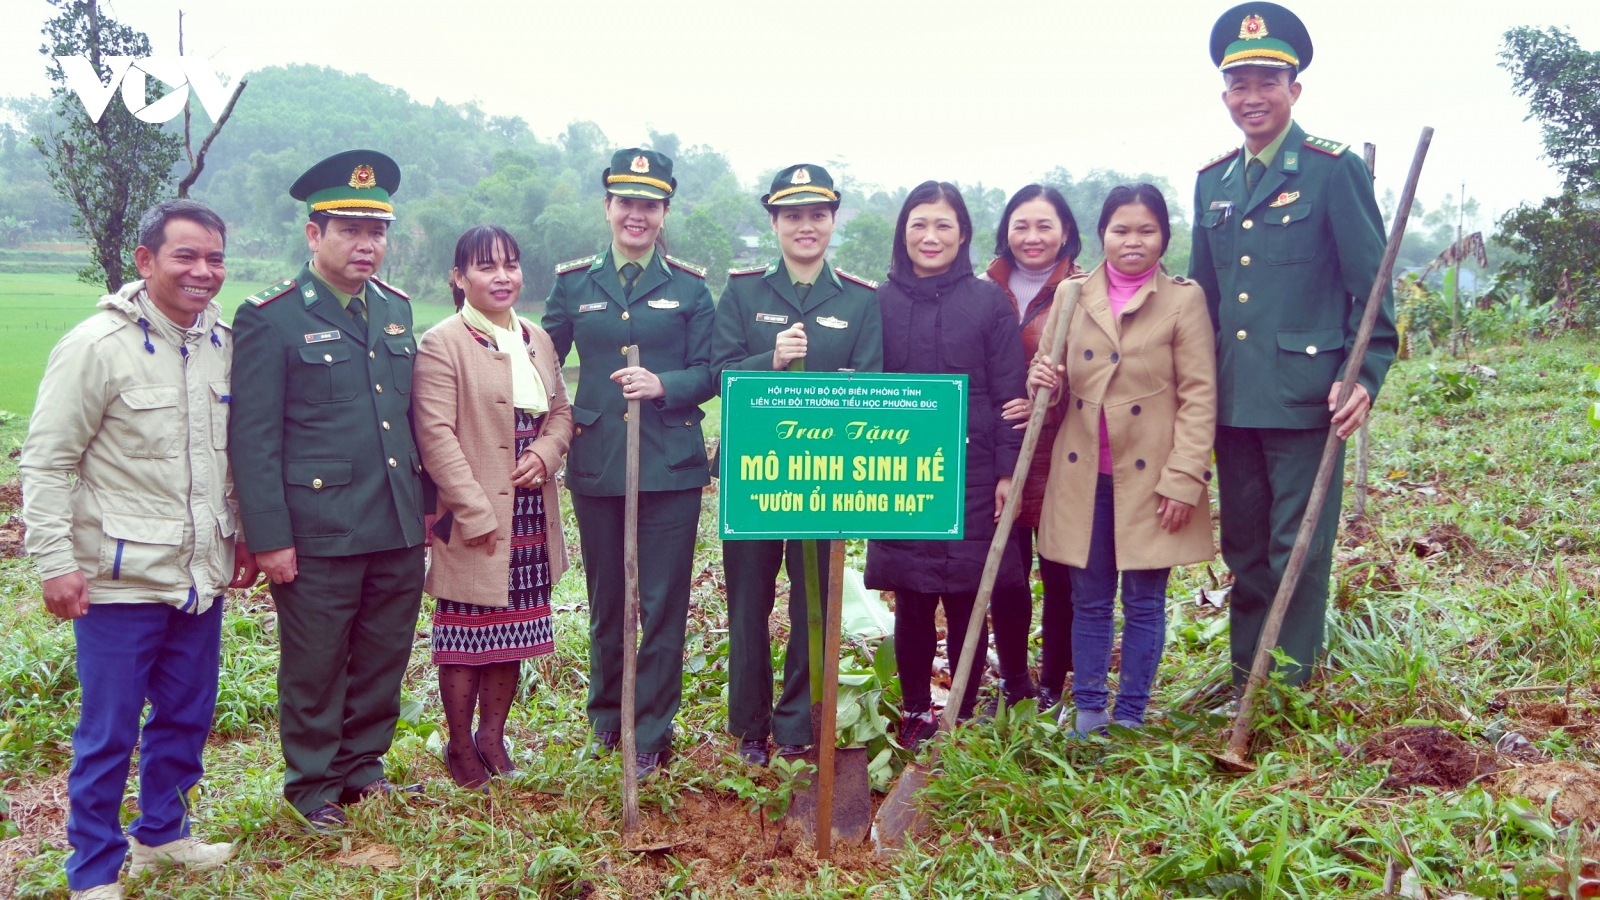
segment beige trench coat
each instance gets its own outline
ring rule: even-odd
[[[423,465],[437,486],[439,515],[450,512],[454,519],[447,542],[434,535],[425,589],[431,596],[482,606],[508,606],[509,545],[515,493],[511,480],[515,463],[511,373],[508,354],[479,345],[458,313],[433,326],[420,340],[413,381],[413,411]],[[549,395],[549,410],[531,450],[543,460],[547,477],[542,488],[551,582],[557,582],[567,567],[555,474],[560,470],[574,432],[571,411],[550,337],[533,322],[522,320],[530,335],[529,348],[539,375]],[[497,535],[493,557],[483,545],[468,547],[465,540],[493,532]]]
[[[1053,402],[1066,405],[1064,420],[1051,451],[1051,468],[1041,520],[1040,555],[1078,568],[1087,564],[1099,463],[1099,422],[1103,409],[1112,453],[1116,557],[1118,570],[1158,569],[1214,558],[1208,486],[1217,407],[1214,333],[1201,287],[1160,270],[1125,306],[1118,323],[1111,318],[1107,280],[1103,265],[1076,279],[1084,285],[1068,331],[1066,383]],[[1174,535],[1161,529],[1157,509],[1162,496],[1194,505],[1189,524]],[[1047,332],[1040,346],[1049,347],[1052,336]]]

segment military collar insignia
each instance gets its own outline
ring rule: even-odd
[[[642,174],[650,172],[650,167],[648,158],[642,154],[635,157],[632,161],[630,167],[631,171]]]
[[[1300,191],[1280,193],[1269,206],[1269,208],[1277,208],[1286,206],[1292,203],[1300,197]]]
[[[680,302],[675,300],[661,298],[647,301],[647,306],[654,309],[676,309],[680,307]]]
[[[1235,147],[1212,159],[1199,168],[1198,172],[1203,172],[1231,158],[1240,153],[1240,147]]]
[[[304,335],[305,343],[309,344],[337,340],[341,339],[342,336],[340,330],[332,330],[323,332],[311,333]]]
[[[826,316],[817,318],[816,323],[820,326],[832,329],[845,329],[848,325],[848,321],[829,316]]]
[[[258,307],[266,304],[288,293],[298,285],[294,279],[287,279],[260,291],[246,298],[246,302]]]
[[[1286,151],[1283,155],[1282,171],[1286,172],[1293,173],[1298,171],[1298,153],[1295,151]]]
[[[383,328],[384,332],[389,335],[396,336],[404,334],[406,330],[405,326],[395,323],[390,323]]]
[[[302,295],[307,306],[309,306],[316,301],[317,297],[316,292],[313,286],[309,284],[302,289]]]
[[[1351,146],[1347,143],[1342,144],[1333,141],[1308,135],[1303,142],[1305,146],[1331,156],[1339,156]]]

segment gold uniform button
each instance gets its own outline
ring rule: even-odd
[[[383,390],[381,383],[377,383],[379,384],[375,384],[375,392],[381,394]]]
[[[1249,255],[1245,255],[1241,257],[1241,265],[1247,266],[1251,264],[1251,259]]]
[[[622,421],[626,422],[630,419],[628,413],[624,413],[622,417]]]
[[[629,349],[625,346],[620,349],[620,353],[626,357],[628,350]]]
[[[329,354],[325,354],[324,357],[325,362],[331,363],[333,361],[333,357]]]
[[[1290,223],[1291,217],[1287,214],[1282,217],[1282,222],[1285,224]]]
[[[397,462],[396,459],[391,457],[387,461],[389,466],[392,468],[397,466]]]
[[[1248,230],[1253,228],[1253,220],[1245,219],[1241,224],[1242,228]]]
[[[629,320],[630,316],[629,312],[625,311],[621,314],[621,319],[625,321]]]
[[[1236,333],[1236,338],[1239,340],[1245,340],[1247,336],[1247,331],[1242,329]]]
[[[391,430],[390,422],[384,420],[381,424],[382,429],[386,431]]]
[[[324,483],[322,479],[318,478],[314,478],[311,484],[314,490],[320,490],[323,486]]]
[[[1306,353],[1310,356],[1314,356],[1318,353],[1318,348],[1314,345],[1308,345],[1306,348]]]
[[[575,434],[581,435],[583,431],[583,427],[578,425],[575,429]]]
[[[1241,292],[1238,296],[1239,302],[1244,303],[1248,302],[1249,298],[1249,294],[1246,292]]]

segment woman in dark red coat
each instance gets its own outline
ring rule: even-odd
[[[1075,261],[1082,248],[1081,235],[1069,204],[1056,188],[1031,183],[1015,193],[1006,204],[996,235],[996,256],[983,276],[1003,289],[1010,301],[1028,359],[1035,357],[1060,282],[1082,271]],[[1039,557],[1039,569],[1043,587],[1042,617],[1045,640],[1040,659],[1040,680],[1036,691],[1030,677],[1027,651],[1032,622],[1032,592],[1026,580],[1018,587],[994,590],[992,614],[1003,695],[1008,706],[1036,696],[1041,711],[1059,704],[1067,671],[1071,670],[1071,626],[1073,615],[1070,578],[1064,565]],[[1041,431],[1038,449],[1032,461],[1012,535],[1026,572],[1031,573],[1034,547],[1050,466],[1050,452],[1060,423],[1060,411],[1053,408]],[[1031,408],[1024,398],[1008,402],[1003,415],[1023,430]]]
[[[944,603],[950,665],[954,669],[974,603],[986,556],[1018,456],[1022,434],[1002,417],[1006,402],[1025,396],[1026,359],[1014,313],[1001,289],[975,277],[970,256],[971,220],[959,191],[949,183],[927,181],[910,193],[899,215],[891,271],[878,293],[884,328],[884,372],[968,375],[965,531],[962,540],[876,540],[869,542],[865,579],[868,588],[895,591],[895,643],[904,700],[900,744],[913,749],[935,732],[929,681],[937,643],[935,612]],[[1023,584],[1023,563],[1013,547],[1000,571],[996,586]],[[959,711],[962,717],[971,716],[984,657],[980,656]]]

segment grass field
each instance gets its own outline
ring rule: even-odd
[[[740,773],[724,729],[727,638],[712,490],[704,508],[675,764],[641,791],[648,835],[669,846],[659,853],[629,853],[620,839],[620,773],[614,760],[587,761],[583,712],[587,643],[581,571],[570,571],[555,593],[558,652],[527,669],[509,735],[524,776],[481,796],[451,786],[439,760],[439,706],[425,636],[418,636],[405,686],[406,713],[389,759],[391,778],[427,782],[423,795],[360,807],[343,837],[308,839],[277,798],[282,769],[276,740],[274,611],[264,591],[232,597],[225,625],[221,695],[196,819],[199,834],[240,841],[239,859],[219,872],[158,872],[131,885],[131,897],[724,898],[1351,898],[1391,895],[1450,899],[1589,897],[1600,839],[1600,673],[1600,486],[1580,370],[1600,357],[1600,342],[1572,337],[1476,351],[1474,361],[1488,366],[1471,397],[1449,400],[1433,370],[1459,371],[1463,363],[1434,355],[1396,364],[1374,420],[1370,522],[1345,527],[1336,555],[1327,667],[1311,689],[1269,693],[1253,746],[1259,771],[1245,777],[1217,775],[1204,753],[1221,747],[1220,676],[1227,650],[1226,612],[1200,599],[1228,581],[1220,562],[1176,572],[1170,592],[1168,641],[1146,733],[1073,741],[1027,705],[958,732],[924,798],[933,826],[922,841],[896,857],[849,851],[829,865],[753,817],[726,779]],[[8,636],[0,664],[0,896],[65,899],[64,780],[76,703],[71,629],[41,612],[29,560],[0,559],[0,630]],[[847,646],[846,667],[869,672],[874,645]],[[14,478],[15,461],[0,459],[0,482]],[[882,702],[893,713],[893,684]]]

